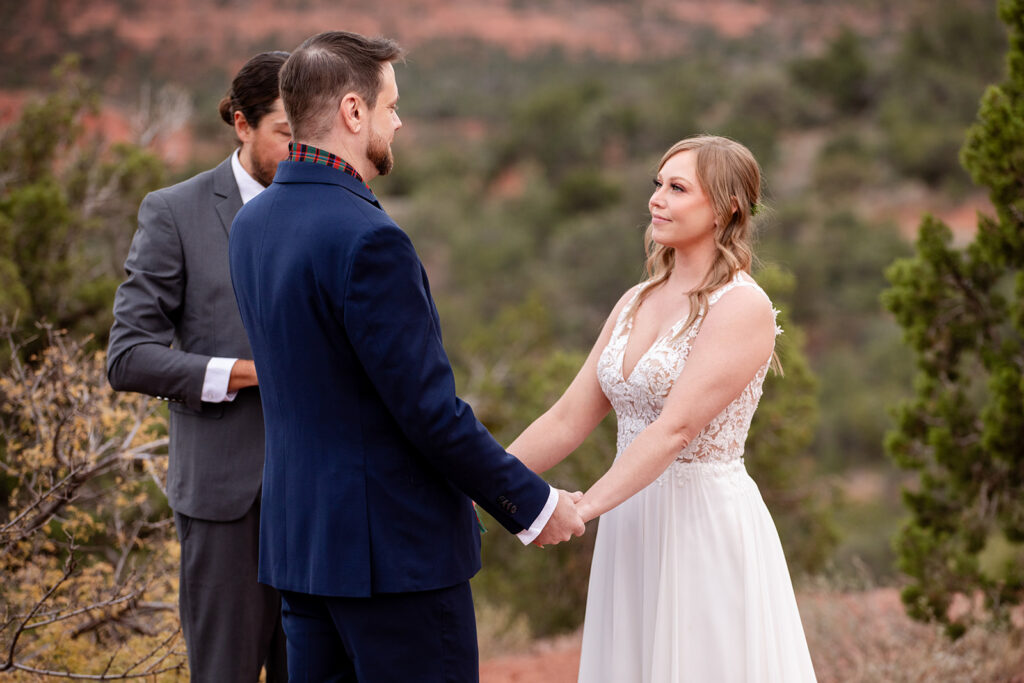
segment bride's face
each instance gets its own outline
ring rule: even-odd
[[[652,219],[652,237],[657,244],[680,249],[714,238],[712,234],[715,218],[711,204],[697,179],[696,166],[696,152],[686,150],[676,154],[667,160],[658,173],[654,181],[655,189],[649,201],[649,208]]]

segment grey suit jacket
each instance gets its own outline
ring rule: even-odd
[[[260,491],[264,454],[264,426],[258,389],[243,389],[233,402],[209,403],[200,400],[207,364],[212,356],[252,359],[252,355],[234,297],[229,271],[228,238],[232,221],[242,203],[229,158],[214,168],[171,187],[152,192],[141,202],[138,227],[125,264],[127,278],[117,290],[107,360],[108,379],[115,389],[142,392],[170,401],[170,456],[167,489],[169,503],[175,511],[198,518],[225,522],[243,517]]]

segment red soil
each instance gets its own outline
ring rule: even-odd
[[[480,670],[480,683],[576,683],[579,665],[581,634],[571,635],[537,643],[530,651],[522,654],[497,657],[482,662]]]

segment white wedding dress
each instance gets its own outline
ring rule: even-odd
[[[708,424],[655,482],[601,517],[591,571],[579,677],[580,683],[709,683],[758,682],[799,683],[816,680],[778,533],[757,487],[744,468],[744,444],[768,368],[768,359],[741,394]],[[625,316],[626,306],[598,363],[598,379],[618,418],[617,452],[621,455],[634,438],[658,417],[665,399],[684,365],[703,317],[684,333],[678,334],[683,321],[651,346],[626,380],[623,376],[623,353],[633,324]],[[734,287],[758,285],[741,273],[709,297],[709,307]]]

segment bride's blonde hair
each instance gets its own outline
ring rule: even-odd
[[[730,281],[740,271],[750,273],[753,256],[751,240],[753,228],[752,217],[759,206],[761,187],[761,171],[756,159],[744,145],[725,137],[709,135],[698,135],[680,140],[666,151],[658,166],[659,173],[670,158],[684,151],[694,151],[697,181],[708,199],[715,217],[713,233],[717,256],[699,286],[689,293],[690,311],[680,331],[688,329],[707,308],[710,294]],[[675,249],[657,243],[652,239],[653,224],[649,224],[645,232],[646,268],[647,279],[628,316],[634,315],[642,301],[655,289],[667,280],[675,264]],[[773,365],[778,365],[778,359],[773,355]]]

